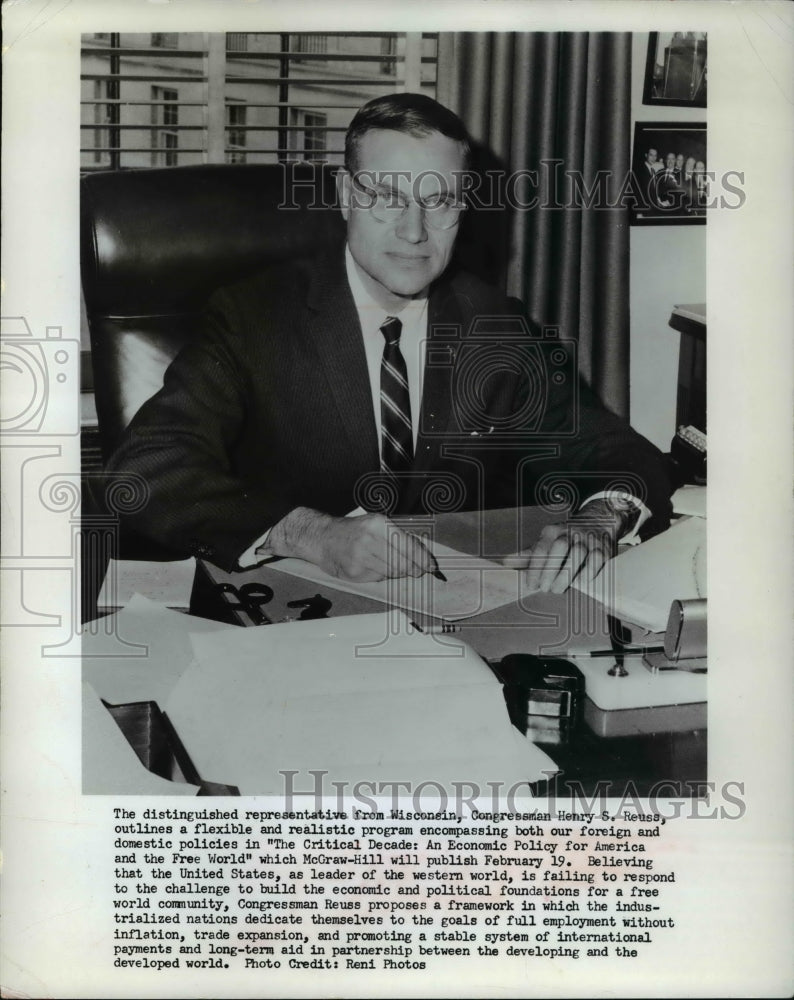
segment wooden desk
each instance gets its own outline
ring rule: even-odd
[[[540,743],[563,770],[563,774],[538,792],[559,795],[590,794],[610,782],[610,794],[621,796],[628,791],[647,795],[659,781],[672,782],[680,795],[697,794],[692,786],[706,780],[706,736],[702,706],[695,712],[686,704],[644,713],[642,722],[633,727],[622,710],[620,731],[632,734],[607,737],[582,724],[567,745]],[[524,608],[514,603],[460,623],[459,636],[492,664],[511,652],[562,656],[572,645],[592,649],[609,647],[605,609],[574,590],[564,595],[534,595]],[[299,619],[301,610],[288,607],[289,602],[314,597],[317,585],[264,566],[241,573],[228,574],[207,563],[199,563],[191,601],[191,613],[244,626],[257,624],[232,593],[219,590],[219,584],[240,588],[247,583],[263,584],[272,589],[273,597],[261,609],[271,622]],[[434,523],[434,539],[461,551],[491,559],[531,546],[544,525],[560,518],[534,508],[438,515]],[[323,587],[322,596],[331,602],[328,616],[382,611],[382,603]],[[682,720],[680,727],[670,723],[671,712]],[[609,669],[609,660],[603,660],[603,670]],[[675,794],[669,786],[663,794]]]

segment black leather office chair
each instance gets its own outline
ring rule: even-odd
[[[199,331],[198,319],[212,291],[256,271],[270,261],[305,254],[319,243],[343,235],[332,170],[304,164],[291,168],[275,164],[256,166],[207,166],[100,173],[86,176],[81,181],[81,255],[83,288],[91,340],[96,402],[103,457],[107,460],[123,430],[142,403],[160,388],[165,369],[184,343]]]
[[[256,166],[209,166],[96,173],[81,179],[81,260],[83,289],[91,342],[94,387],[102,456],[105,462],[138,408],[162,386],[164,372],[181,347],[200,330],[200,314],[215,289],[247,276],[273,260],[304,254],[324,241],[342,237],[343,225],[337,206],[333,170],[302,164],[289,168],[276,164]],[[101,475],[83,476],[82,589],[82,620],[95,617],[97,597],[110,557],[152,560],[180,559],[180,555],[127,530],[107,531],[107,517],[135,495],[135,486],[116,482]]]
[[[333,169],[304,164],[289,167],[275,164],[251,166],[207,166],[98,173],[85,176],[81,182],[81,260],[83,289],[91,341],[94,386],[102,455],[105,462],[140,405],[160,389],[166,368],[183,345],[200,330],[200,315],[214,290],[249,275],[271,261],[304,254],[323,242],[342,237],[343,224],[338,210]],[[177,555],[132,533],[123,530],[113,555],[124,558],[169,559]],[[101,477],[84,481],[83,510],[86,515],[107,509],[108,481]],[[102,576],[105,567],[97,567],[95,575]]]

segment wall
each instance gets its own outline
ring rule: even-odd
[[[630,235],[631,391],[631,424],[664,451],[668,451],[674,433],[679,335],[668,326],[671,310],[675,304],[706,302],[706,226],[697,225],[632,226]],[[633,35],[632,68],[632,128],[635,121],[703,121],[707,117],[704,109],[661,107],[641,104],[648,42],[647,32]]]

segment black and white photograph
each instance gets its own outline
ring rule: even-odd
[[[3,997],[516,996],[785,996],[791,985],[790,718],[783,516],[790,501],[791,455],[769,462],[790,408],[790,234],[780,225],[793,162],[783,128],[794,22],[784,4],[661,4],[461,4],[454,17],[405,2],[392,9],[285,4],[76,0],[54,11],[46,0],[4,6],[2,445],[3,477]],[[713,55],[706,113],[707,40]]]
[[[643,122],[636,122],[635,127],[632,162],[632,170],[637,182],[638,197],[632,208],[632,221],[634,225],[666,224],[705,224],[710,199],[706,147],[706,124]]]
[[[649,266],[632,242],[621,192],[629,167],[627,140],[633,36],[611,33],[249,34],[92,35],[82,38],[81,254],[96,425],[85,430],[103,464],[83,474],[84,614],[89,623],[109,612],[136,628],[135,601],[161,598],[195,617],[258,629],[192,641],[193,662],[166,659],[175,687],[127,701],[128,670],[110,669],[86,637],[84,678],[155,775],[167,779],[174,739],[203,781],[246,794],[278,794],[296,760],[351,761],[330,770],[327,781],[377,780],[408,760],[405,782],[465,780],[480,788],[506,774],[525,779],[524,789],[568,794],[609,784],[610,796],[672,782],[688,797],[706,780],[706,299],[683,307],[674,283],[659,325],[680,357],[664,393],[635,406],[635,422],[668,417],[667,434],[657,445],[632,427],[629,354],[632,338],[630,273]],[[323,663],[328,637],[339,626],[389,659],[404,655],[425,680],[432,665],[439,686],[460,657],[477,656],[490,679],[494,713],[479,748],[454,756],[477,701],[435,703],[423,689],[393,693],[373,649],[361,680],[361,654]],[[699,212],[696,164],[705,157],[704,129],[650,125],[647,141],[676,148],[652,193],[656,213]],[[331,667],[361,698],[312,694]],[[273,635],[284,661],[250,677],[251,655],[264,656]],[[494,71],[478,91],[464,78],[471,60],[493,61]],[[433,719],[427,740],[385,718],[421,719]],[[589,61],[611,68],[604,78],[572,77],[567,70]],[[221,699],[209,646],[228,650]],[[190,623],[168,611],[157,621],[166,638]],[[705,272],[705,241],[688,260],[692,274]],[[365,704],[378,723],[369,735],[355,720]],[[100,544],[117,514],[116,548]],[[510,726],[530,743],[517,758]],[[555,121],[532,124],[542,107],[554,108]],[[302,719],[317,718],[308,748]],[[592,122],[579,113],[585,103],[600,110]],[[87,772],[84,792],[104,790]]]
[[[707,102],[707,32],[678,31],[673,33],[650,32],[649,36],[643,97],[643,103],[652,105],[706,108]]]

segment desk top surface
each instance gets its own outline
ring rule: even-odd
[[[610,615],[600,603],[573,588],[560,595],[541,593],[455,623],[453,632],[490,662],[497,662],[508,654],[525,653],[547,657],[573,658],[586,677],[588,695],[598,711],[613,713],[612,727],[621,715],[621,731],[630,732],[635,723],[647,732],[655,726],[667,729],[676,728],[676,715],[683,720],[679,707],[706,702],[706,677],[678,671],[652,675],[638,656],[625,658],[626,677],[615,678],[608,673],[615,659],[589,657],[589,652],[611,650]],[[376,612],[384,608],[380,602],[324,586],[318,596],[318,585],[264,565],[241,573],[228,574],[209,564],[201,564],[193,597],[193,613],[217,616],[219,587],[222,594],[222,620],[248,626],[264,623],[240,605],[240,590],[247,584],[263,584],[273,595],[259,608],[266,622],[297,621],[304,612],[289,605],[319,596],[325,601],[325,617]],[[493,560],[531,547],[544,525],[560,520],[560,514],[533,507],[436,515],[433,526],[433,539],[465,553]],[[412,615],[420,627],[438,629],[438,621]],[[661,641],[660,636],[644,634],[643,641],[654,646]],[[632,718],[628,713],[651,710],[650,716]]]
[[[512,652],[541,652],[545,655],[562,655],[569,647],[573,620],[587,622],[576,642],[586,649],[609,647],[609,629],[603,609],[599,612],[595,603],[575,590],[564,595],[534,594],[529,602],[516,602],[456,623],[455,630],[486,659],[499,659]],[[436,515],[432,520],[432,539],[469,555],[497,561],[502,557],[532,547],[544,525],[560,520],[559,514],[530,507],[476,512],[457,512]],[[301,613],[288,604],[316,596],[317,584],[270,568],[267,564],[243,572],[227,573],[205,562],[201,567],[211,585],[232,586],[238,590],[246,584],[264,584],[273,590],[272,600],[261,608],[271,623],[298,619]],[[382,611],[383,604],[368,598],[323,586],[322,596],[331,601],[328,617]],[[398,520],[402,527],[428,526],[428,519],[403,518]],[[237,608],[231,620],[244,625],[257,624],[243,611]],[[419,616],[413,616],[420,626],[433,625],[432,621]],[[207,613],[193,602],[193,611]],[[227,603],[235,604],[231,595]]]
[[[669,676],[652,677],[638,659],[626,659],[629,678],[610,681],[617,700],[614,711],[586,714],[587,725],[571,745],[555,748],[551,753],[569,777],[595,781],[609,775],[651,781],[660,777],[705,778],[705,707],[692,698],[672,698],[658,693],[671,683]],[[581,650],[609,647],[608,625],[604,608],[575,590],[562,595],[535,594],[526,604],[503,607],[460,624],[457,636],[491,662],[511,652],[532,652],[563,657],[575,645]],[[560,519],[559,513],[528,509],[438,515],[434,521],[434,538],[459,550],[492,559],[531,547],[543,525]],[[218,600],[217,584],[229,584],[238,589],[246,582],[262,583],[273,588],[273,598],[262,608],[272,621],[299,617],[300,611],[286,607],[291,600],[313,596],[315,584],[264,567],[229,575],[208,564],[199,564],[192,603],[211,598],[215,600],[214,618],[220,604],[230,622],[249,625],[254,623],[231,608],[234,596]],[[382,604],[340,591],[326,594],[332,605],[331,616],[384,610]],[[592,692],[594,678],[606,679],[609,659],[577,659]],[[632,710],[632,692],[639,687],[656,690],[645,707]],[[93,677],[87,677],[103,697],[108,696],[101,662],[93,664]],[[611,729],[604,719],[620,723]]]

